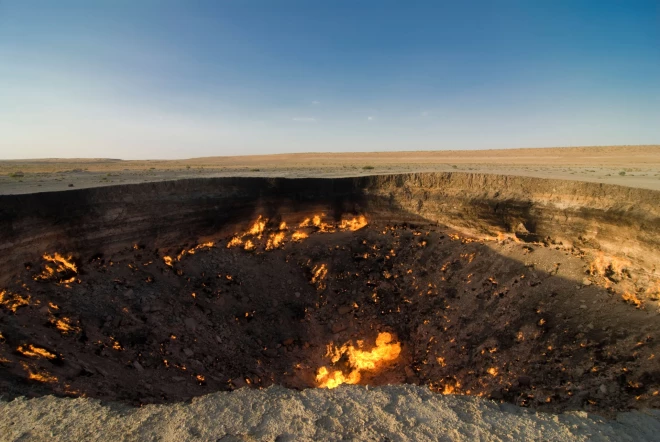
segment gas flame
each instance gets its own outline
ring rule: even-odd
[[[267,222],[268,220],[264,218],[260,215],[253,225],[248,231],[247,233],[251,235],[255,236],[259,239],[261,239],[263,233]]]
[[[72,324],[69,318],[64,317],[60,319],[54,319],[51,321],[59,331],[63,334],[67,334],[71,332],[77,333],[81,331],[80,327],[74,324]]]
[[[351,369],[350,373],[346,375],[340,370],[332,370],[324,366],[319,368],[317,372],[316,381],[320,388],[335,388],[342,384],[357,384],[361,379],[361,371],[374,371],[380,369],[382,366],[395,360],[399,357],[401,350],[401,345],[397,342],[393,342],[395,339],[391,333],[380,332],[376,340],[376,346],[368,351],[362,349],[363,341],[357,341],[357,347],[353,346],[350,342],[338,348],[332,344],[328,345],[326,357],[329,357],[332,363],[336,363],[343,357],[348,357],[348,364]]]
[[[57,382],[57,378],[47,372],[43,372],[33,371],[27,363],[21,361],[21,365],[23,369],[27,372],[27,379],[35,381],[45,383],[52,383]]]
[[[636,308],[640,308],[643,304],[643,303],[634,293],[624,292],[622,295],[622,299],[626,302],[632,304],[636,306]]]
[[[326,263],[320,265],[315,265],[312,271],[313,276],[311,280],[312,284],[316,284],[318,289],[322,289],[326,287],[323,281],[327,275],[328,272]]]
[[[26,306],[30,304],[31,297],[28,295],[27,297],[23,297],[17,294],[8,293],[5,289],[0,292],[0,305],[15,313],[19,307]]]
[[[79,272],[76,265],[72,260],[72,256],[65,257],[55,252],[53,255],[45,254],[42,257],[45,262],[42,273],[34,277],[35,280],[40,281],[48,281],[55,278],[58,273],[60,276],[60,283],[69,283],[74,281],[76,277],[72,277],[71,274],[75,275]]]
[[[284,240],[285,234],[284,232],[278,232],[270,234],[266,246],[266,250],[272,250],[278,248],[282,245]]]
[[[343,230],[355,231],[360,229],[364,227],[368,224],[366,217],[360,215],[359,217],[355,217],[349,220],[342,220],[339,226],[340,229]]]
[[[58,253],[54,253],[53,255],[43,254],[43,260],[58,264],[57,272],[68,270],[74,273],[78,273],[77,266],[72,262],[72,258],[70,255],[67,259]]]
[[[304,227],[314,227],[323,232],[334,232],[335,228],[333,225],[323,222],[322,217],[325,217],[325,213],[321,213],[320,215],[314,215],[311,219],[309,218],[304,219],[302,223],[299,224],[299,227],[303,228]]]
[[[31,344],[27,345],[20,345],[17,349],[18,352],[25,356],[36,357],[38,358],[41,357],[52,360],[52,359],[56,359],[56,355],[43,348],[39,347],[38,347]]]
[[[241,246],[243,244],[243,240],[241,237],[237,236],[235,236],[228,242],[227,247],[228,248]]]
[[[292,240],[296,242],[301,241],[309,236],[307,233],[301,231],[297,231],[292,234]]]

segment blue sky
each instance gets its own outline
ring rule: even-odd
[[[293,152],[464,149],[585,145],[660,143],[660,1],[420,1],[300,0],[163,1],[135,0],[54,1],[0,0],[0,158],[78,157],[165,158]]]

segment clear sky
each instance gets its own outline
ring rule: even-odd
[[[0,0],[0,158],[76,157],[145,158],[183,158],[199,156],[324,151],[421,150],[660,143],[660,1],[556,0],[496,1],[226,0],[191,1],[145,0]]]

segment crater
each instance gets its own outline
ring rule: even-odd
[[[6,397],[46,395],[83,396],[138,405],[186,400],[215,391],[266,387],[276,384],[295,389],[340,387],[344,385],[421,384],[440,394],[474,395],[545,411],[586,410],[600,412],[659,406],[658,329],[658,196],[657,192],[596,184],[477,174],[445,173],[302,180],[243,178],[203,179],[0,197],[1,256],[0,325],[0,394]]]

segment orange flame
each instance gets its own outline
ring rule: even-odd
[[[0,292],[0,304],[9,310],[15,313],[19,307],[26,306],[30,304],[31,297],[28,295],[27,297],[23,297],[17,294],[8,293],[5,289]]]
[[[360,229],[364,227],[368,224],[366,217],[360,215],[359,217],[355,217],[349,220],[342,220],[339,226],[340,229],[343,230],[355,231]]]
[[[361,371],[374,371],[395,360],[399,357],[401,350],[401,345],[397,342],[393,342],[395,339],[391,333],[383,332],[378,335],[376,342],[376,346],[370,350],[366,351],[361,349],[363,342],[358,340],[358,349],[350,343],[345,344],[340,347],[335,347],[332,343],[328,347],[326,356],[329,357],[332,363],[337,363],[343,356],[348,356],[348,364],[351,369],[350,373],[346,375],[340,370],[331,370],[327,367],[320,367],[317,372],[316,380],[320,388],[335,388],[342,384],[357,384],[361,379]]]
[[[17,349],[18,352],[25,356],[36,357],[42,357],[48,359],[55,359],[57,356],[54,354],[43,348],[39,347],[30,344],[28,345],[20,345]]]
[[[623,300],[628,303],[632,304],[636,306],[636,308],[640,308],[643,304],[643,302],[633,293],[626,292],[622,294],[622,296]]]
[[[309,236],[307,233],[301,231],[297,231],[292,234],[292,240],[296,242],[301,241]]]
[[[266,246],[266,250],[272,250],[280,247],[283,243],[285,237],[285,233],[283,232],[278,232],[270,234]]]
[[[322,289],[326,287],[323,281],[327,275],[328,272],[326,263],[319,265],[315,265],[312,271],[313,274],[311,282],[317,285],[317,288]]]

